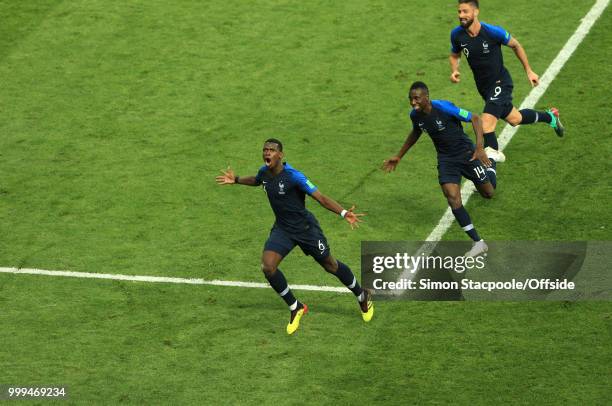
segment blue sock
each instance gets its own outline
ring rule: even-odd
[[[363,290],[357,281],[353,273],[349,267],[345,264],[338,260],[337,261],[338,265],[338,269],[335,275],[355,296],[359,297]]]
[[[526,124],[532,124],[538,122],[543,122],[548,124],[552,124],[552,116],[548,112],[542,111],[538,111],[531,109],[523,109],[519,111],[521,113],[522,117],[521,125]]]
[[[297,301],[289,287],[283,273],[278,269],[268,277],[267,273],[265,276],[268,281],[274,290],[278,293],[288,306],[294,305]]]
[[[473,241],[480,241],[480,238],[476,230],[473,225],[469,215],[464,207],[465,206],[461,206],[456,209],[452,209],[452,212],[456,219],[459,224],[468,235]]]
[[[492,163],[491,167],[486,168],[487,173],[487,177],[488,177],[494,189],[496,188],[496,183],[497,185],[496,178],[496,164],[495,160],[490,158],[491,163]]]
[[[495,132],[484,133],[484,147],[490,147],[496,150],[498,150],[499,149],[498,142],[496,137]]]

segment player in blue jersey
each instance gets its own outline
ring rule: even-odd
[[[531,109],[517,110],[512,103],[513,82],[510,74],[503,64],[502,44],[512,49],[523,66],[532,86],[537,86],[539,82],[539,77],[531,68],[525,51],[519,42],[508,33],[505,29],[479,21],[479,0],[458,0],[458,6],[459,26],[451,31],[451,52],[449,58],[451,70],[450,80],[457,84],[460,80],[459,64],[461,55],[465,56],[472,71],[477,88],[485,103],[482,119],[484,134],[485,146],[498,150],[498,144],[495,134],[496,122],[501,118],[513,126],[543,122],[551,126],[559,137],[564,136],[564,128],[559,118],[559,110],[553,107],[546,111],[538,111]],[[504,159],[503,154],[498,157]]]
[[[424,130],[431,138],[437,151],[438,171],[438,180],[454,216],[461,227],[474,242],[472,248],[466,255],[474,257],[487,251],[488,247],[479,235],[462,203],[460,186],[462,177],[469,179],[484,198],[492,198],[497,182],[495,169],[497,152],[492,149],[488,157],[483,148],[483,135],[482,124],[479,116],[456,106],[452,102],[441,100],[430,100],[428,87],[422,82],[416,82],[411,85],[409,97],[413,109],[410,114],[412,129],[398,154],[384,161],[383,170],[390,172],[395,170],[401,159],[418,140]],[[464,131],[461,122],[471,122],[477,139],[476,147]]]
[[[354,214],[354,206],[347,210],[332,199],[322,194],[314,184],[302,173],[283,161],[283,145],[279,140],[272,138],[265,141],[263,149],[263,159],[265,164],[259,170],[256,176],[239,177],[229,168],[216,178],[217,183],[221,185],[238,184],[252,186],[262,186],[268,198],[276,220],[263,249],[261,266],[265,276],[272,287],[288,305],[291,312],[290,321],[287,327],[287,333],[292,334],[298,329],[301,317],[308,312],[308,307],[296,299],[288,285],[284,275],[278,267],[282,260],[297,244],[305,254],[311,256],[328,272],[336,276],[357,298],[365,322],[371,321],[374,309],[370,293],[361,287],[349,267],[331,255],[330,248],[317,220],[305,207],[305,196],[309,195],[327,209],[339,215],[350,224],[351,228],[358,227],[362,214]]]

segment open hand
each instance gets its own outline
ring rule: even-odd
[[[224,174],[223,175],[217,176],[216,179],[217,184],[222,185],[231,184],[235,184],[235,175],[233,170],[228,166],[227,170],[222,170],[220,171]]]
[[[359,218],[365,216],[365,214],[361,213],[354,213],[355,205],[353,205],[347,212],[344,218],[350,225],[352,230],[359,227],[359,223],[363,221]]]
[[[487,168],[492,166],[492,164],[483,148],[481,147],[475,150],[470,161],[473,161],[477,159]]]

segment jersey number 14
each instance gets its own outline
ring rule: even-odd
[[[475,171],[478,180],[484,180],[486,177],[486,172],[484,167],[483,166],[479,166],[472,169]]]

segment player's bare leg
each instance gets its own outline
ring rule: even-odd
[[[272,251],[264,251],[262,255],[262,270],[267,278],[277,271],[278,267],[280,264],[283,258],[279,253]]]
[[[491,199],[493,197],[495,189],[494,188],[491,182],[487,182],[489,183],[481,184],[476,184],[475,186],[481,196],[487,199]]]
[[[514,127],[521,124],[523,118],[521,113],[514,107],[508,115],[504,119],[507,123]]]
[[[451,183],[445,183],[440,186],[444,194],[447,199],[448,204],[452,210],[458,209],[458,208],[462,207],[461,192],[461,188],[459,184]]]

